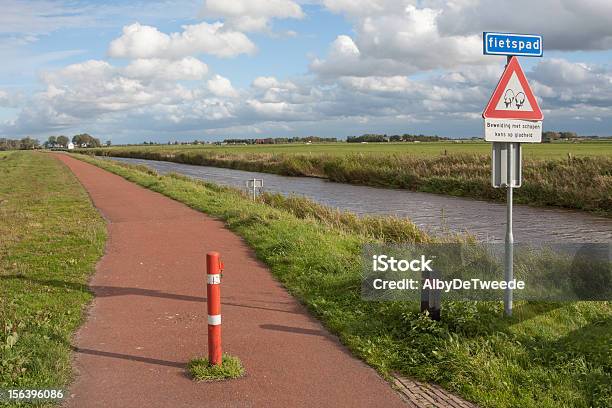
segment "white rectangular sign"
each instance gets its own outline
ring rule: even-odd
[[[263,180],[261,179],[251,179],[253,180],[248,180],[247,183],[248,188],[262,188],[263,186]]]
[[[542,138],[542,121],[532,121],[512,119],[505,119],[485,118],[485,141],[502,142],[538,143],[540,143]]]

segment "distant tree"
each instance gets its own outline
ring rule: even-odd
[[[571,132],[567,131],[569,132],[560,132],[560,138],[563,139],[570,139],[577,138],[578,136],[576,132]]]
[[[49,136],[48,140],[47,141],[47,146],[50,147],[54,147],[57,142],[57,140],[56,136]]]
[[[56,142],[59,147],[61,147],[66,148],[70,140],[66,136],[62,135],[58,136],[57,135]]]
[[[108,146],[110,147],[112,144],[111,140],[107,140],[105,143],[107,147]]]
[[[90,135],[86,133],[82,133],[84,134],[80,134],[73,136],[72,140],[75,145],[82,147],[100,147],[101,143],[99,139],[95,138]]]
[[[3,138],[0,138],[0,150],[4,151],[5,150],[15,150],[19,148],[20,142],[19,140]]]
[[[23,150],[29,150],[34,149],[39,147],[39,140],[28,137],[24,138],[20,140],[19,148]]]

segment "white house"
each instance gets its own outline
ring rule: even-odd
[[[68,150],[73,150],[75,147],[74,143],[70,142],[67,145]]]

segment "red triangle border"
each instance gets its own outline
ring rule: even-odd
[[[543,114],[531,89],[528,83],[525,75],[518,61],[518,58],[513,56],[507,65],[488,103],[482,115],[485,118],[512,119],[516,119],[540,121],[543,120]],[[533,110],[531,111],[517,111],[497,110],[496,107],[502,97],[502,95],[513,73],[516,73],[518,79]]]

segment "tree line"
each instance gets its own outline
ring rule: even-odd
[[[96,147],[101,147],[102,145],[99,139],[92,136],[86,133],[74,135],[71,140],[75,147],[87,148]],[[58,136],[49,136],[48,140],[43,143],[46,148],[67,148],[70,141],[70,139],[63,135]],[[105,144],[109,145],[112,143],[108,140]]]
[[[20,139],[16,139],[0,138],[0,151],[13,150],[28,150],[40,148],[40,144],[38,140],[28,137]]]
[[[85,148],[100,147],[102,145],[99,139],[92,136],[86,133],[74,135],[71,139],[63,135],[55,136],[51,136],[41,145],[38,139],[27,137],[20,139],[0,138],[0,151],[13,150],[27,150],[38,149],[42,147],[51,149],[52,148],[67,148],[71,140],[75,147]],[[111,141],[109,139],[105,144],[110,147]]]
[[[574,139],[579,138],[579,137],[576,132],[572,132],[564,131],[560,132],[554,131],[544,131],[542,134],[542,141],[546,143],[547,142],[551,142],[555,140],[559,140],[563,139],[565,140],[570,139]]]
[[[298,137],[286,138],[282,137],[276,138],[263,138],[255,139],[257,138],[241,139],[226,139],[221,143],[228,144],[279,144],[302,143],[308,143],[337,142],[337,138],[332,137],[328,138],[316,136],[309,136],[305,137]]]
[[[445,140],[449,140],[449,138],[437,136],[438,135],[430,136],[421,134],[417,135],[410,134],[406,134],[400,135],[375,134],[364,134],[360,136],[347,136],[347,143],[378,142],[413,142],[417,141],[424,142],[431,142]]]

